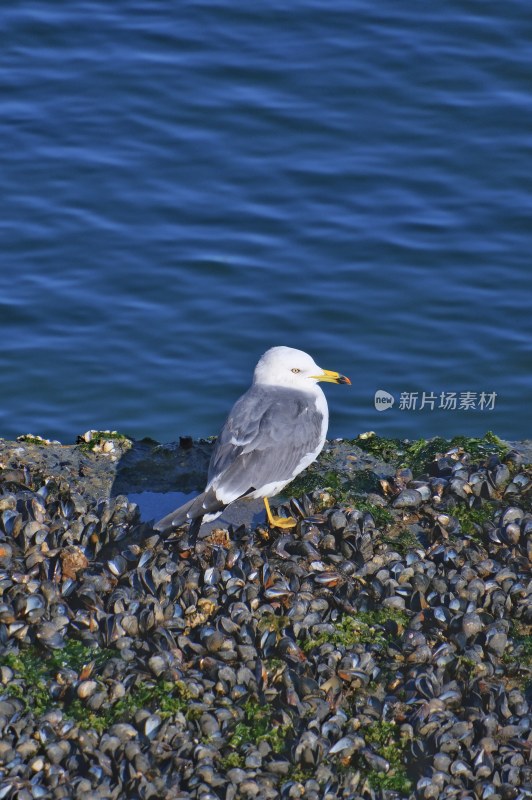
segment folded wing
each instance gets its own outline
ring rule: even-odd
[[[217,441],[209,469],[207,490],[212,489],[220,501],[227,504],[240,497],[273,483],[288,483],[300,470],[304,458],[322,448],[324,434],[323,415],[317,408],[314,395],[282,387],[253,386],[235,404]]]

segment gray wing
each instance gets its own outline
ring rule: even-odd
[[[220,434],[210,463],[207,489],[214,489],[218,498],[227,503],[252,491],[273,482],[288,482],[295,476],[302,458],[319,447],[322,435],[323,415],[317,410],[315,398],[309,394],[290,389],[252,386],[235,404]]]

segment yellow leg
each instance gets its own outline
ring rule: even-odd
[[[264,503],[267,517],[269,524],[273,527],[277,527],[283,529],[289,529],[294,527],[297,525],[297,521],[292,517],[285,517],[273,516],[269,505],[268,498],[264,497]]]

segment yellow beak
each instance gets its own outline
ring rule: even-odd
[[[337,372],[327,370],[323,370],[322,374],[316,376],[312,376],[315,380],[323,382],[329,382],[339,384],[346,384],[351,385],[350,379],[344,376]]]

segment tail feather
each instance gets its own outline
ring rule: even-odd
[[[182,506],[176,509],[161,519],[153,526],[155,530],[165,533],[175,529],[190,521],[191,517],[187,516],[188,512],[195,503],[198,498],[194,498]]]
[[[218,500],[211,489],[199,495],[173,511],[154,524],[154,529],[164,534],[168,534],[188,522],[192,523],[199,530],[202,518],[206,515],[214,514],[215,515],[224,509],[225,505]]]

